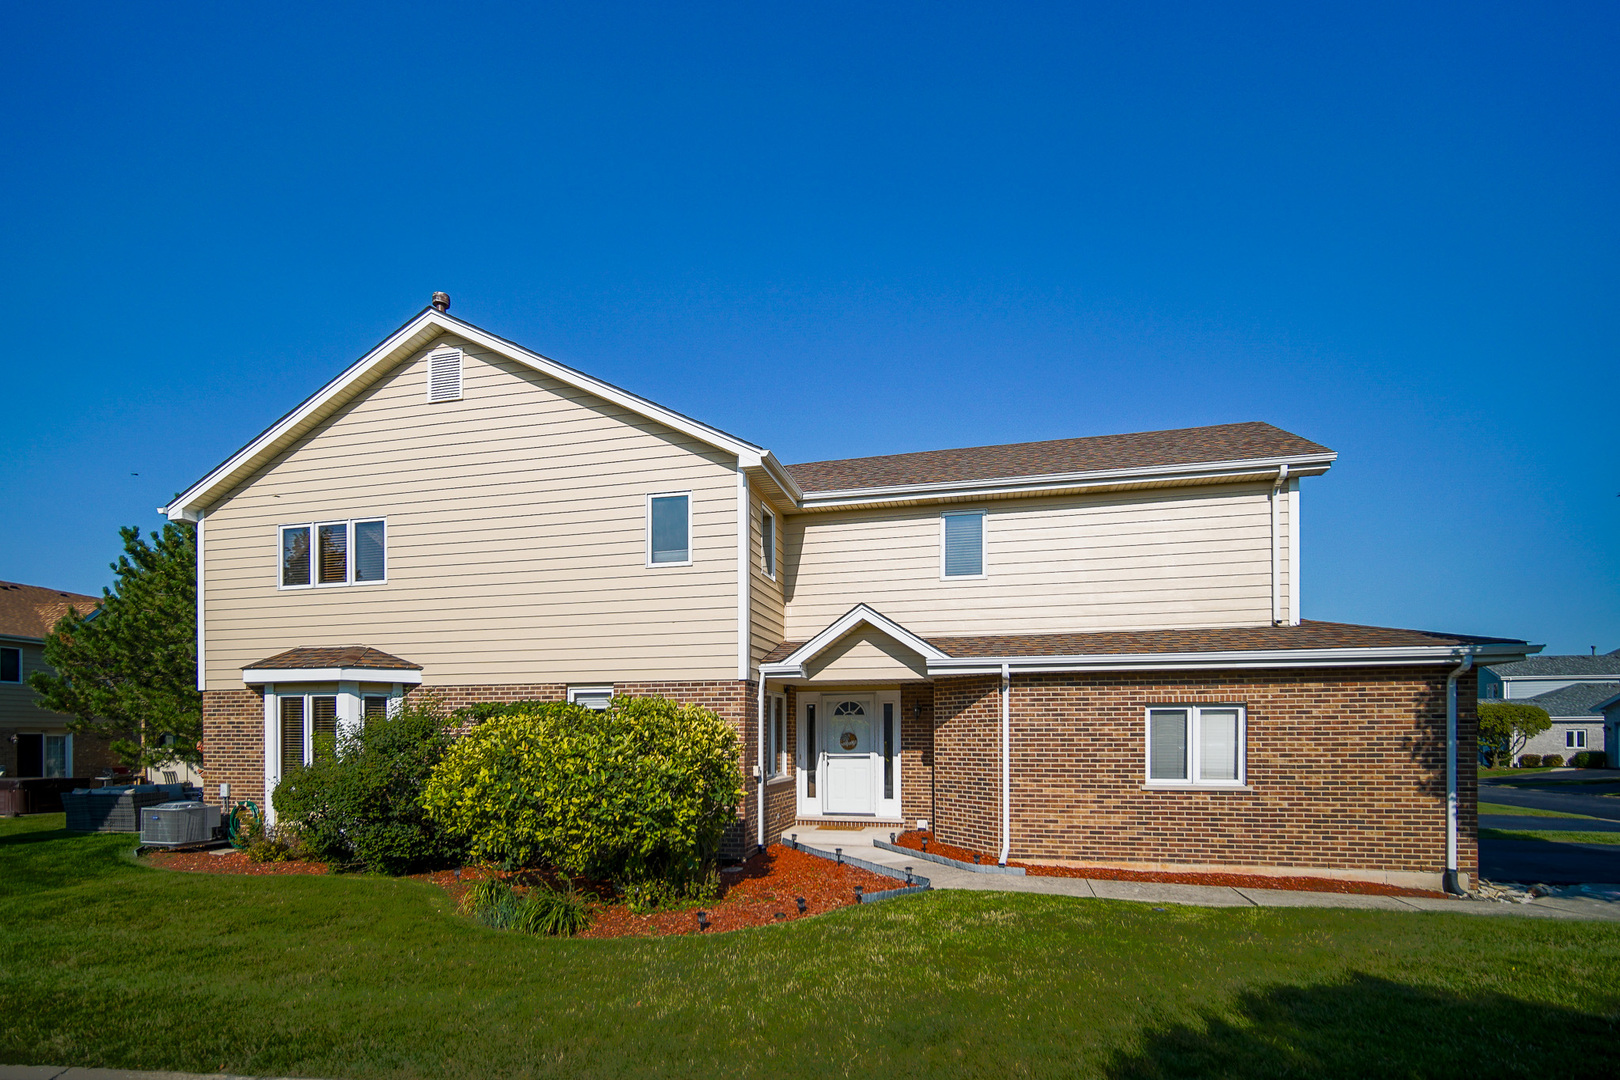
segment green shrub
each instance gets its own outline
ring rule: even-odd
[[[447,719],[438,704],[430,700],[405,706],[395,717],[370,719],[360,730],[343,735],[309,767],[289,770],[272,795],[279,819],[295,828],[313,857],[342,866],[355,866],[379,873],[402,874],[457,861],[462,847],[428,819],[421,800],[423,785],[452,743]]]
[[[1537,768],[1542,766],[1542,756],[1535,754],[1523,754],[1518,761],[1521,768]]]
[[[1562,755],[1555,754],[1544,755],[1541,759],[1541,765],[1544,767],[1561,767],[1565,764],[1565,760]]]
[[[296,831],[284,827],[260,825],[256,826],[246,840],[245,852],[250,862],[259,864],[298,860],[310,856]]]
[[[681,891],[706,882],[743,792],[736,735],[711,711],[661,699],[616,697],[607,711],[597,712],[564,703],[530,703],[494,714],[451,747],[427,783],[422,800],[433,822],[465,842],[475,857],[512,868],[552,868],[567,876],[612,882],[621,887],[657,880]]]
[[[1607,756],[1605,751],[1579,751],[1570,760],[1571,765],[1578,768],[1607,768]]]

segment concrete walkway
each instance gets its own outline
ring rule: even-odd
[[[1620,921],[1620,903],[1591,897],[1540,897],[1528,903],[1517,903],[1264,889],[1058,877],[1018,876],[974,872],[875,847],[873,839],[887,840],[891,830],[874,828],[857,830],[796,829],[799,844],[831,854],[840,847],[846,855],[897,869],[910,866],[917,875],[929,878],[934,888],[1036,893],[1140,902],[1218,907],[1321,907],[1397,911],[1440,911],[1470,914]]]

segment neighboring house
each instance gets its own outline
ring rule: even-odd
[[[1604,750],[1612,755],[1618,744],[1606,736],[1601,702],[1620,691],[1620,649],[1606,654],[1533,656],[1514,662],[1492,664],[1482,668],[1479,679],[1479,700],[1507,700],[1542,707],[1553,721],[1550,729],[1529,740],[1520,752],[1539,755],[1560,754],[1566,759],[1583,750]]]
[[[615,694],[659,694],[711,708],[736,728],[753,781],[730,850],[772,841],[801,822],[928,823],[940,840],[1015,859],[1142,867],[1249,869],[1438,885],[1447,867],[1474,873],[1475,663],[1517,659],[1538,648],[1519,641],[1301,620],[1301,480],[1327,472],[1335,452],[1262,422],[783,466],[767,448],[681,415],[447,315],[439,298],[163,509],[174,520],[196,521],[199,558],[199,687],[203,690],[207,797],[264,801],[285,772],[310,760],[314,736],[385,714],[400,697],[429,691],[448,706],[533,698],[601,705]],[[1448,828],[1448,774],[1456,786],[1459,828]],[[1448,744],[1448,689],[1457,734]]]
[[[1606,765],[1610,768],[1620,767],[1620,731],[1620,692],[1599,702],[1595,707],[1603,717],[1604,727],[1604,739],[1607,757]]]
[[[44,640],[56,622],[72,608],[84,614],[99,606],[101,598],[10,582],[0,582],[0,770],[8,777],[59,777],[90,776],[116,762],[104,740],[89,736],[78,736],[67,730],[70,717],[42,708],[27,681],[32,672],[51,670],[44,660]]]

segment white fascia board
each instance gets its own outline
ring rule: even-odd
[[[863,603],[857,605],[782,660],[772,664],[761,666],[761,671],[780,677],[803,677],[803,664],[861,624],[866,625],[881,632],[925,658],[930,663],[930,670],[935,661],[945,661],[950,658],[936,647],[899,624],[875,611]]]
[[[802,506],[805,498],[803,490],[771,452],[767,451],[756,461],[743,460],[746,467],[761,467],[792,501],[796,507]]]
[[[221,486],[239,480],[246,466],[278,448],[288,434],[350,392],[356,385],[383,372],[425,343],[417,340],[430,328],[456,336],[645,417],[737,457],[742,465],[758,465],[771,458],[770,452],[541,355],[431,308],[415,317],[287,415],[159,511],[176,521],[195,521],[197,510],[205,508]]]
[[[803,497],[804,509],[834,509],[852,505],[935,498],[973,498],[1044,492],[1054,489],[1076,489],[1144,480],[1164,481],[1269,478],[1285,463],[1290,469],[1290,475],[1319,475],[1326,472],[1338,455],[1333,451],[1327,454],[1076,472],[1029,476],[812,492]]]
[[[419,685],[422,680],[422,671],[410,669],[337,668],[270,669],[260,668],[243,669],[243,681],[246,685],[353,682],[410,684]]]
[[[1215,652],[1112,654],[1060,656],[984,657],[929,660],[928,675],[998,674],[1005,665],[1022,673],[1094,672],[1128,670],[1159,670],[1398,666],[1455,664],[1471,652],[1478,658],[1518,657],[1537,650],[1542,646],[1494,645],[1468,646],[1433,646],[1266,650],[1238,650]]]

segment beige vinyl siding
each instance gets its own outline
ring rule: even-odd
[[[782,559],[784,544],[782,535],[786,519],[780,511],[772,508],[776,521],[777,573],[774,580],[764,574],[762,510],[770,505],[756,498],[751,500],[751,525],[752,595],[751,626],[752,662],[757,665],[762,658],[784,639],[785,617],[782,583],[784,577]]]
[[[205,548],[207,681],[210,688],[241,686],[240,668],[291,646],[365,644],[422,664],[426,684],[446,684],[735,678],[737,657],[736,484],[735,461],[718,450],[493,354],[466,347],[462,401],[428,404],[424,357],[430,344],[374,385],[208,512]],[[278,590],[278,525],[371,517],[387,518],[387,583],[297,590]],[[645,567],[648,494],[691,491],[692,566]]]
[[[830,645],[805,665],[805,678],[823,682],[890,682],[927,679],[927,663],[925,658],[899,644],[885,634],[868,626],[861,626]]]
[[[1270,624],[1271,616],[1271,524],[1268,485],[1247,484],[995,501],[946,509],[985,509],[985,579],[940,580],[940,506],[793,515],[784,529],[788,640],[807,639],[861,601],[922,635],[1025,633]]]

